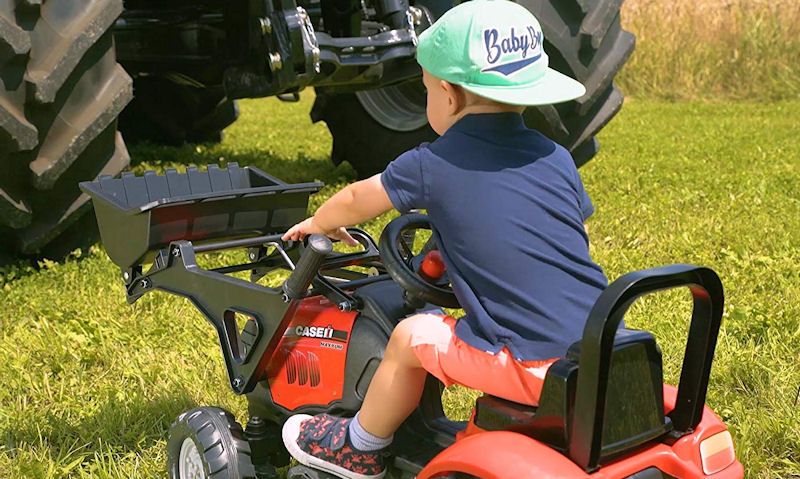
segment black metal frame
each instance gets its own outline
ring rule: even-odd
[[[263,379],[262,375],[270,358],[291,318],[287,313],[293,303],[284,294],[281,288],[272,288],[230,276],[226,273],[248,270],[262,272],[254,276],[257,281],[267,269],[292,269],[287,262],[278,263],[272,257],[258,256],[252,262],[207,270],[197,264],[197,254],[231,249],[252,247],[262,250],[265,244],[283,245],[280,234],[248,238],[214,242],[195,246],[190,241],[177,241],[158,251],[149,270],[143,274],[140,266],[127,270],[126,293],[128,302],[133,303],[149,291],[160,290],[188,298],[214,327],[217,332],[232,390],[238,394],[248,393]],[[338,286],[320,274],[316,274],[313,280],[313,289],[293,299],[301,299],[308,296],[323,295],[345,312],[361,308],[360,300],[345,291],[383,279],[387,276],[362,276],[355,280],[346,280]],[[343,267],[371,263],[379,257],[373,240],[362,230],[352,229],[351,234],[360,239],[365,247],[363,252],[336,254],[325,260],[320,271],[330,272],[334,277]],[[253,320],[245,332],[249,338],[244,342],[243,333],[238,330],[233,312],[249,315]],[[288,250],[296,245],[289,242]]]
[[[373,0],[375,21],[362,21],[361,2],[350,0],[326,0],[313,4],[299,0],[253,0],[230,2],[207,0],[199,2],[174,1],[165,6],[142,0],[127,0],[122,15],[114,27],[119,62],[133,75],[160,75],[201,88],[224,85],[228,99],[261,97],[296,92],[308,86],[323,86],[329,89],[347,91],[379,87],[419,77],[421,72],[414,59],[416,48],[416,33],[408,15],[409,0]],[[427,0],[435,4],[443,0]]]
[[[712,269],[690,265],[674,265],[629,273],[616,280],[601,294],[591,312],[585,327],[582,341],[573,420],[570,428],[568,454],[573,461],[587,471],[597,469],[602,453],[601,442],[612,350],[617,329],[629,307],[641,296],[662,290],[685,286],[690,289],[693,299],[693,310],[675,407],[669,415],[673,425],[671,436],[676,438],[691,433],[701,420],[724,303],[723,286],[718,276]]]
[[[176,241],[167,248],[159,251],[151,269],[145,274],[132,276],[126,290],[129,303],[134,302],[146,293],[158,289],[188,298],[207,319],[217,332],[232,389],[238,394],[249,392],[261,378],[262,361],[269,359],[281,336],[280,331],[288,320],[286,314],[291,304],[284,302],[278,290],[216,272],[203,269],[197,265],[196,253],[222,249],[223,245],[213,244],[196,247],[187,241]],[[252,348],[245,348],[230,311],[241,312],[254,318],[256,330]],[[280,235],[268,237],[252,238],[253,244],[279,240]]]

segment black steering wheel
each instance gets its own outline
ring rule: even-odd
[[[420,229],[435,231],[427,215],[419,214],[408,214],[399,217],[390,222],[384,229],[379,242],[380,256],[383,263],[391,277],[402,287],[411,298],[448,308],[461,308],[452,289],[447,281],[431,281],[421,276],[418,270],[426,251],[416,255],[412,252],[413,244],[410,244],[406,235]]]

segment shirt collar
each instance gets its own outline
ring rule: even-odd
[[[501,113],[492,113],[468,114],[457,121],[449,130],[466,133],[473,133],[485,131],[491,131],[498,133],[515,132],[526,129],[525,123],[521,114],[513,112],[503,112]]]

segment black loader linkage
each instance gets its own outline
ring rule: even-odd
[[[130,73],[163,74],[177,81],[186,81],[201,85],[223,85],[228,99],[271,96],[299,91],[308,86],[335,87],[350,91],[400,82],[420,76],[414,59],[418,31],[431,23],[430,10],[409,6],[408,0],[383,0],[375,2],[369,12],[363,12],[361,2],[350,0],[319,3],[284,0],[273,2],[254,1],[221,3],[211,1],[188,4],[174,2],[167,8],[133,0],[126,3],[126,8],[114,27],[120,61]],[[196,37],[194,42],[185,41],[187,34]]]
[[[219,338],[232,389],[239,394],[250,392],[260,379],[256,374],[260,358],[270,358],[280,336],[278,332],[284,324],[280,323],[289,307],[278,290],[229,276],[219,272],[198,267],[196,258],[197,248],[189,241],[178,241],[158,251],[151,268],[143,275],[135,269],[126,288],[128,302],[132,303],[148,292],[158,289],[188,298],[215,328]],[[250,317],[243,331],[238,331],[235,314],[242,313]],[[257,237],[254,245],[270,244],[280,237]],[[274,338],[274,341],[262,341],[261,338]],[[241,265],[250,268],[256,264]]]
[[[225,170],[211,165],[206,172],[191,168],[184,174],[169,169],[164,176],[149,172],[140,177],[128,174],[119,179],[105,178],[81,184],[81,188],[93,198],[102,237],[110,257],[121,268],[128,302],[133,303],[149,291],[161,290],[188,298],[214,327],[218,335],[232,389],[238,394],[250,392],[258,381],[259,360],[269,359],[281,334],[277,334],[289,305],[279,288],[272,288],[231,276],[231,272],[283,268],[292,270],[300,253],[297,243],[283,243],[275,232],[283,231],[306,215],[308,196],[320,188],[320,182],[289,185],[252,167],[240,168],[233,162]],[[204,269],[198,265],[196,256],[202,253],[250,246],[249,262],[215,269]],[[242,331],[237,327],[236,314],[244,314],[248,319]],[[151,266],[144,272],[142,264],[151,260]]]
[[[387,274],[369,275],[342,269],[353,264],[380,265],[377,246],[368,234],[353,228],[349,233],[363,245],[363,251],[351,253],[333,253],[328,238],[312,236],[307,244],[281,240],[281,233],[306,216],[309,194],[319,190],[321,183],[287,184],[253,167],[239,168],[235,162],[223,169],[211,164],[205,172],[190,167],[185,174],[169,169],[163,176],[149,170],[142,176],[124,174],[119,180],[108,177],[81,184],[81,189],[92,197],[103,242],[111,260],[121,268],[128,303],[134,303],[148,292],[160,290],[188,298],[214,327],[218,335],[231,387],[236,394],[248,394],[259,382],[291,316],[287,313],[294,301],[312,295],[322,295],[343,311],[355,311],[362,306],[361,300],[345,290],[331,278],[353,288],[386,279]],[[248,261],[209,269],[198,265],[197,255],[246,248]],[[276,268],[292,272],[282,287],[268,287],[257,282]],[[250,271],[249,280],[237,278],[230,273]],[[237,314],[248,318],[242,328],[237,320]]]

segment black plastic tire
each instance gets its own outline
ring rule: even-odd
[[[101,174],[116,175],[129,164],[129,156],[121,137],[116,130],[117,116],[132,97],[131,79],[116,62],[112,36],[109,29],[122,10],[122,0],[51,0],[47,2],[28,0],[0,3],[0,257],[12,258],[45,256],[59,258],[94,238],[94,221],[86,214],[90,207],[87,197],[79,192],[77,182],[94,179]]]
[[[241,427],[230,412],[215,407],[199,407],[181,414],[171,426],[167,446],[169,478],[174,479],[181,479],[181,467],[188,465],[181,453],[190,458],[195,453],[194,461],[188,461],[197,468],[196,472],[204,478],[213,479],[232,479],[257,478],[251,459],[250,445],[245,438]],[[188,474],[184,470],[184,477],[196,477]]]
[[[545,51],[549,54],[551,67],[581,81],[587,88],[586,95],[577,100],[555,105],[530,108],[525,113],[526,123],[547,135],[570,150],[578,167],[594,157],[599,147],[594,135],[621,109],[623,96],[613,84],[613,79],[633,51],[635,37],[621,28],[619,14],[621,0],[598,0],[591,2],[579,0],[516,0],[534,14],[541,23],[545,36]],[[387,164],[401,153],[425,141],[432,141],[436,135],[427,125],[408,131],[401,131],[377,120],[376,114],[367,110],[366,103],[355,94],[332,94],[320,89],[312,112],[313,121],[326,121],[333,137],[332,159],[336,164],[348,160],[362,179],[383,170]],[[409,95],[409,101],[419,101],[415,96]]]
[[[139,77],[134,80],[134,99],[121,115],[119,126],[128,143],[143,141],[175,146],[185,143],[219,143],[222,139],[222,131],[239,117],[238,106],[235,101],[227,99],[222,87],[205,87],[201,85],[179,84],[171,79],[155,76]]]

